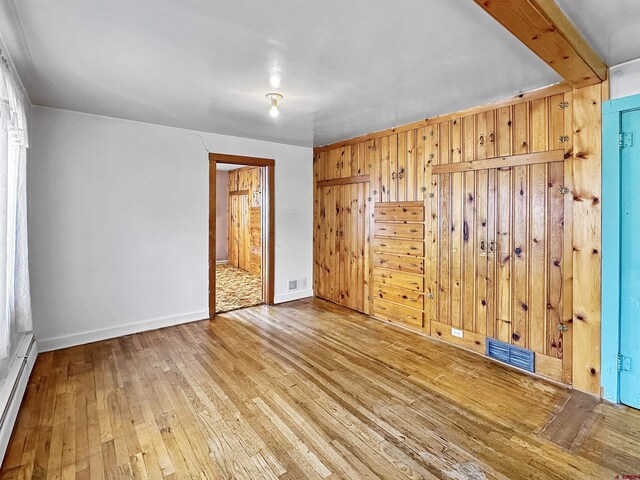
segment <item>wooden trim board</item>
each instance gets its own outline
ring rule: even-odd
[[[318,181],[316,185],[318,187],[325,187],[330,186],[350,184],[363,183],[368,183],[370,179],[368,175],[361,175],[359,176],[345,177],[333,179],[328,180]]]
[[[552,150],[539,153],[516,155],[495,158],[483,160],[475,160],[450,164],[437,165],[432,167],[432,174],[443,174],[501,168],[560,162],[564,161],[564,150]]]

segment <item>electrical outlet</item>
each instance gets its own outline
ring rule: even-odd
[[[460,329],[452,328],[451,331],[452,336],[460,338],[463,338],[464,336],[463,330]]]

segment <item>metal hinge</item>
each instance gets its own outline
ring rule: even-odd
[[[559,139],[560,143],[564,143],[569,142],[569,136],[560,136]]]
[[[560,105],[558,105],[560,109],[564,109],[568,108],[569,104],[569,102],[565,101],[562,102],[558,104]]]
[[[568,327],[566,325],[562,324],[558,324],[557,327],[558,330],[562,332],[566,332],[568,331]]]
[[[631,369],[631,361],[630,357],[627,357],[621,354],[618,354],[617,365],[617,370],[620,371],[630,371]]]
[[[619,147],[620,149],[632,147],[633,145],[633,134],[631,133],[627,133],[621,132],[619,135]]]

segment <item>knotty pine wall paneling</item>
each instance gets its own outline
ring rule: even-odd
[[[483,354],[487,337],[535,351],[537,373],[593,394],[599,395],[600,261],[600,85],[574,90],[562,84],[496,104],[475,108],[315,149],[316,219],[314,251],[317,259],[314,279],[317,295],[341,303],[339,292],[326,291],[336,284],[343,292],[361,274],[340,277],[342,284],[329,271],[340,270],[353,254],[336,255],[334,220],[325,218],[333,211],[340,212],[345,199],[321,188],[322,182],[368,175],[369,235],[361,237],[368,252],[370,294],[367,298],[372,315],[400,323]],[[414,225],[405,212],[385,223],[378,214],[397,210],[410,202],[423,203],[422,256],[410,258],[416,241]],[[463,340],[451,335],[451,327],[463,330]],[[407,308],[424,316],[407,319]],[[415,281],[416,272],[421,271],[423,280]]]

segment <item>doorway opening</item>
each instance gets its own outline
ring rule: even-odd
[[[209,215],[209,307],[210,319],[217,314],[264,303],[273,304],[274,212],[274,160],[212,153],[208,157],[210,162],[209,177],[210,210]]]

